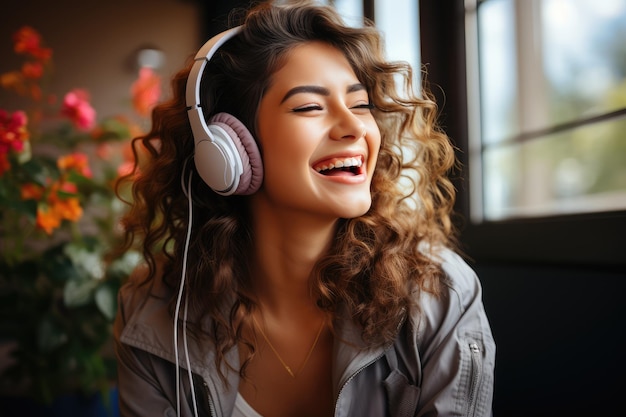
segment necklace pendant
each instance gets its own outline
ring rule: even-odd
[[[273,352],[284,368],[288,373],[291,377],[295,379],[297,374],[298,374],[303,370],[315,348],[317,344],[325,324],[325,319],[321,324],[314,341],[313,344],[309,350],[306,357],[298,370],[295,374],[291,368],[287,365],[278,352],[274,347],[265,333],[262,327],[258,324],[254,315],[252,315],[252,319],[256,327],[259,330],[265,341]]]

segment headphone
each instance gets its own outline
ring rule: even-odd
[[[241,32],[242,26],[238,26],[220,33],[209,40],[200,48],[194,58],[194,62],[186,83],[186,102],[188,115],[194,140],[194,159],[196,168],[203,181],[215,192],[223,196],[234,195],[247,195],[252,194],[260,188],[263,178],[263,169],[261,156],[256,142],[244,124],[231,114],[225,113],[217,113],[206,122],[200,100],[200,85],[204,69],[206,65],[221,45]]]
[[[206,123],[200,99],[200,86],[205,66],[221,45],[241,32],[242,26],[238,26],[220,33],[208,40],[197,53],[186,84],[186,105],[194,142],[194,160],[197,171],[203,181],[214,191],[222,196],[252,194],[260,188],[263,178],[263,169],[261,156],[256,142],[244,124],[231,114],[225,113],[216,113]],[[183,319],[182,338],[184,354],[191,392],[194,416],[198,417],[198,411],[187,341],[187,325],[188,307],[187,296],[183,297],[187,272],[187,263],[193,219],[193,204],[191,192],[191,180],[194,173],[190,172],[186,184],[183,174],[181,178],[181,186],[188,200],[189,219],[183,255],[183,266],[174,315],[174,333],[173,340],[176,364],[176,403],[177,417],[181,415],[181,385],[178,330],[181,307],[183,308]],[[182,170],[186,172],[187,159]]]

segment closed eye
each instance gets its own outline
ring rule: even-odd
[[[364,103],[366,104],[361,104],[351,107],[354,109],[367,109],[371,110],[375,108],[374,104],[370,103]]]
[[[292,109],[292,112],[297,113],[301,112],[316,111],[323,110],[323,108],[321,106],[317,105],[308,105],[306,106],[300,107]]]
[[[367,115],[371,114],[371,110],[375,108],[375,106],[371,103],[363,103],[352,106],[351,108],[350,108],[353,113],[357,115]]]
[[[319,105],[306,105],[308,106],[298,107],[291,110],[291,111],[295,113],[300,113],[312,111],[319,111],[323,110],[323,107]],[[356,105],[351,107],[351,109],[357,109],[355,110],[362,109],[371,110],[375,108],[375,106],[371,103],[364,103],[362,104]]]

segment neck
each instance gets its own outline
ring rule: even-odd
[[[263,309],[270,314],[293,313],[307,306],[309,311],[315,310],[315,302],[312,298],[310,290],[310,279],[313,266],[328,249],[335,234],[337,219],[322,218],[311,216],[305,213],[277,211],[274,207],[267,206],[262,202],[257,202],[253,208],[254,250],[251,272],[256,294]]]

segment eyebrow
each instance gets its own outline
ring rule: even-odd
[[[321,86],[309,85],[304,85],[295,87],[289,90],[281,100],[281,104],[289,98],[294,95],[302,93],[311,93],[326,96],[330,96],[330,90],[326,88]],[[359,91],[362,91],[366,89],[363,84],[358,83],[347,86],[346,93],[351,93]]]

